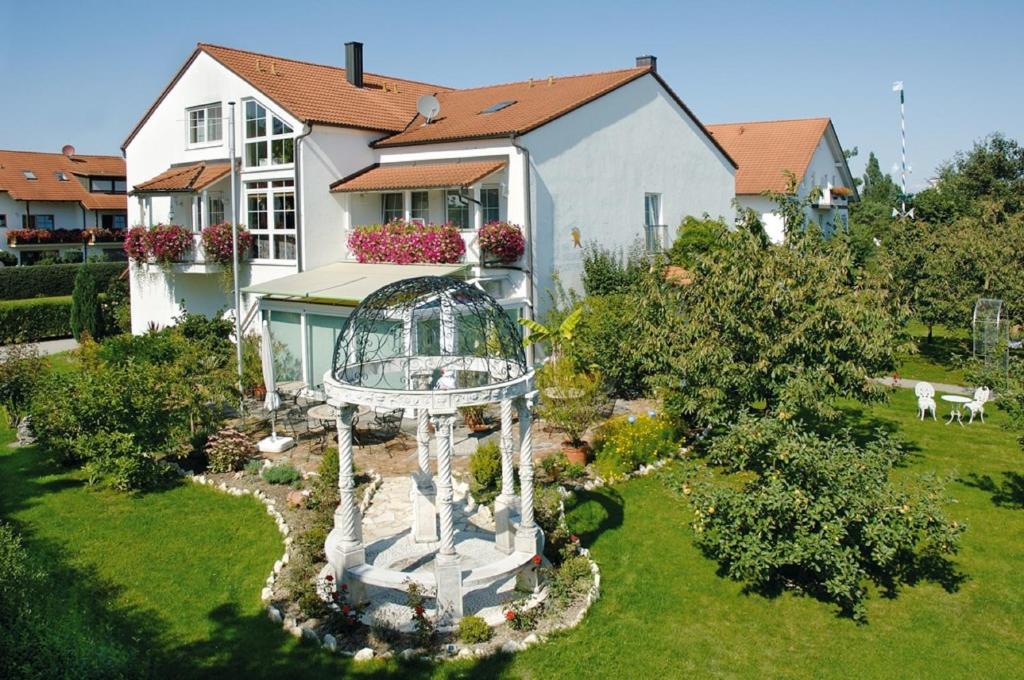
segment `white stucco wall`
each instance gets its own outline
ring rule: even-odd
[[[642,77],[524,136],[521,143],[529,149],[532,168],[536,278],[539,313],[542,317],[554,270],[565,285],[580,289],[583,249],[572,246],[571,229],[579,228],[583,243],[595,242],[609,248],[626,248],[644,237],[644,194],[661,193],[662,223],[668,224],[670,240],[684,216],[706,214],[728,218],[735,213],[731,205],[735,192],[734,167],[652,76]]]

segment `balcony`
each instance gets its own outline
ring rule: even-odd
[[[652,225],[644,225],[644,237],[646,250],[650,253],[660,253],[665,251],[669,246],[669,236],[668,225],[660,224],[654,224]]]
[[[160,272],[168,270],[178,273],[187,274],[207,274],[218,273],[223,270],[223,266],[212,259],[207,258],[203,245],[201,233],[191,233],[192,245],[187,249],[168,266],[159,264],[152,258],[143,264],[145,272]]]
[[[839,186],[824,188],[817,202],[814,207],[821,210],[844,209],[848,207],[848,199],[852,194],[852,190],[846,187]]]

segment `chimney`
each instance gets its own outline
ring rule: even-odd
[[[363,44],[360,42],[348,42],[345,44],[346,50],[346,70],[347,80],[353,85],[358,88],[363,88]]]
[[[657,72],[657,57],[650,55],[643,55],[636,57],[636,67],[640,68],[647,67],[651,69],[652,71]]]

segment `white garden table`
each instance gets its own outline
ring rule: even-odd
[[[971,398],[959,395],[947,395],[941,395],[941,400],[951,403],[951,412],[946,424],[950,424],[955,419],[963,428],[962,417],[962,409],[964,405],[973,400]]]

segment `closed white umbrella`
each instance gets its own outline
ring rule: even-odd
[[[272,340],[268,321],[264,320],[262,324],[261,351],[261,356],[263,377],[266,393],[264,404],[266,410],[272,414],[272,439],[277,440],[276,427],[276,411],[281,405],[281,399],[277,392],[273,359]]]

